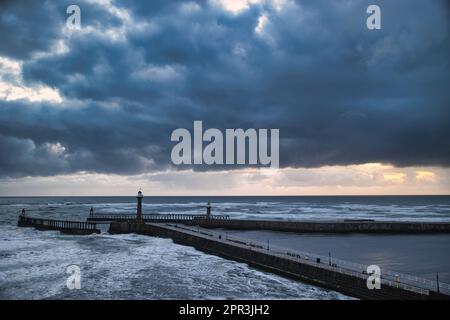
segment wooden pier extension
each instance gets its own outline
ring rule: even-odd
[[[175,224],[141,224],[125,222],[113,222],[110,226],[109,232],[114,234],[129,233],[136,233],[160,237],[170,238],[176,243],[191,246],[203,251],[229,259],[247,263],[252,266],[315,285],[337,291],[353,297],[364,299],[403,299],[412,300],[449,299],[450,285],[441,284],[441,293],[436,292],[433,288],[433,283],[426,280],[409,276],[402,276],[401,281],[397,278],[395,273],[384,272],[381,276],[381,289],[369,290],[367,286],[367,275],[365,266],[339,261],[333,258],[333,263],[328,263],[327,258],[273,246],[267,247],[263,244],[243,239],[232,237],[201,228]],[[444,289],[449,291],[444,294]]]
[[[70,221],[62,220],[56,220],[19,216],[18,225],[20,227],[33,227],[39,230],[57,230],[65,234],[84,235],[95,233],[100,233],[100,230],[96,228],[96,224],[89,222]]]

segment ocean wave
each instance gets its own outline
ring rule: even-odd
[[[46,298],[101,299],[192,299],[229,297],[237,299],[346,299],[344,295],[304,284],[253,269],[242,263],[227,260],[200,252],[193,248],[174,244],[171,240],[133,234],[121,235],[100,234],[85,237],[67,236],[58,233],[38,232],[27,229],[8,228],[3,236],[9,239],[15,236],[12,244],[2,248],[0,252],[6,258],[0,260],[0,284],[2,288],[0,296],[5,299],[41,299]],[[67,276],[66,267],[72,264],[80,266],[82,274],[82,290],[68,290],[65,286]]]

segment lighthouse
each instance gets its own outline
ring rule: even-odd
[[[139,191],[136,198],[137,198],[137,210],[136,219],[136,223],[142,223],[142,203],[143,195],[140,189]]]
[[[207,208],[207,212],[206,215],[207,219],[210,219],[211,215],[211,204],[209,201],[207,204],[206,210]]]

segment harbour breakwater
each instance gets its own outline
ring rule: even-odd
[[[317,257],[307,256],[286,250],[274,249],[257,244],[253,244],[240,240],[224,238],[221,234],[212,233],[209,230],[197,227],[197,229],[183,225],[171,224],[144,224],[125,222],[112,222],[109,229],[109,233],[116,234],[135,233],[152,236],[170,238],[176,243],[194,247],[199,250],[233,260],[246,263],[257,268],[272,272],[308,283],[337,291],[356,298],[365,299],[425,300],[434,299],[449,299],[450,296],[419,285],[392,279],[381,278],[381,289],[369,289],[367,285],[368,274],[363,270],[339,264],[329,264]]]
[[[295,220],[291,221],[271,220],[263,220],[219,219],[207,219],[203,217],[192,219],[191,224],[200,226],[206,228],[217,228],[235,230],[264,230],[303,233],[359,233],[382,234],[416,234],[439,233],[450,233],[450,223],[432,222],[409,222],[387,221],[357,220],[327,221],[301,221]]]
[[[167,222],[182,223],[188,225],[197,225],[206,228],[216,228],[234,230],[265,230],[286,232],[307,233],[360,233],[383,234],[421,234],[444,233],[450,233],[450,223],[442,222],[383,221],[367,220],[346,220],[324,221],[281,220],[258,220],[232,219],[226,215],[208,215],[202,214],[195,215],[179,214],[142,214],[142,221],[149,223],[169,223]],[[97,214],[88,216],[87,221],[98,223],[125,222],[132,222],[136,221],[136,215],[126,214]]]

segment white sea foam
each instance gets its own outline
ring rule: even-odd
[[[190,247],[175,244],[170,240],[132,234],[126,235],[113,235],[105,234],[83,237],[62,235],[57,232],[42,232],[27,228],[10,227],[2,227],[2,240],[0,267],[0,297],[8,299],[75,298],[106,298],[172,299],[235,298],[261,299],[270,298],[345,299],[343,295],[307,285],[277,276],[255,270],[243,264],[202,253]],[[65,286],[66,276],[65,269],[70,264],[80,265],[82,272],[82,290],[69,291]]]

